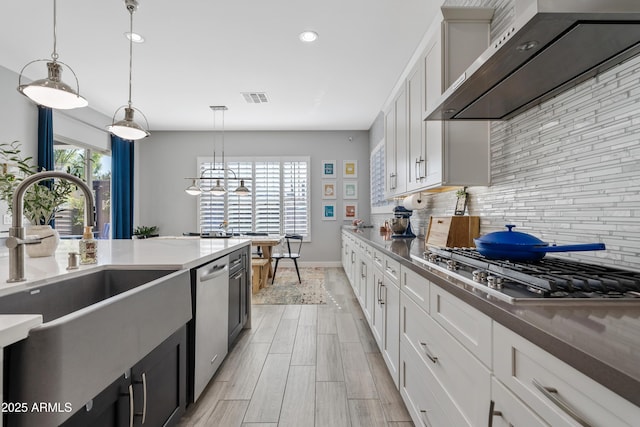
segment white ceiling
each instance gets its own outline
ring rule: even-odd
[[[442,2],[438,0],[248,0],[140,0],[140,8],[134,16],[134,31],[146,37],[145,44],[134,44],[132,105],[145,113],[153,130],[211,130],[214,116],[208,105],[228,105],[224,128],[233,130],[367,130],[384,104]],[[71,66],[78,76],[81,94],[88,99],[90,107],[110,117],[128,99],[128,41],[123,35],[129,28],[129,15],[122,0],[58,0],[57,28],[59,60]],[[0,8],[0,64],[17,72],[30,60],[50,58],[53,45],[53,1],[49,0],[2,1]],[[247,104],[239,93],[248,91],[267,92],[269,104]],[[30,66],[25,72],[26,78],[37,79],[47,76],[43,61]],[[299,33],[309,29],[317,31],[320,39],[312,44],[304,44],[298,38]],[[62,78],[68,84],[74,86],[72,73],[65,68]]]

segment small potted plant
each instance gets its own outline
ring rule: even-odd
[[[135,236],[139,239],[145,239],[153,237],[157,237],[159,236],[158,232],[159,228],[156,226],[137,226],[134,230],[134,236]]]
[[[50,225],[69,197],[75,190],[75,185],[69,182],[61,180],[53,180],[47,185],[31,185],[25,193],[23,203],[24,207],[23,212],[30,225],[26,227],[25,235],[37,235],[43,239],[40,244],[25,245],[27,254],[32,257],[52,256],[59,242],[59,235]],[[8,213],[12,213],[12,197],[18,185],[27,177],[37,172],[37,166],[32,163],[32,157],[22,157],[20,145],[16,140],[10,143],[0,143],[0,164],[1,168],[0,181],[0,199],[8,205]]]

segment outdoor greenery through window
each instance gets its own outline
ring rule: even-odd
[[[255,232],[273,234],[284,234],[288,233],[304,235],[305,240],[310,240],[310,231],[309,158],[291,157],[255,158],[239,158],[227,159],[225,166],[228,170],[222,171],[222,164],[217,163],[214,170],[211,157],[198,158],[199,175],[214,178],[220,177],[222,185],[226,186],[227,192],[224,196],[215,196],[207,191],[216,184],[216,180],[202,180],[201,185],[203,192],[199,197],[199,225],[201,234],[221,229],[220,226],[226,219],[229,232],[240,233]],[[247,196],[238,196],[233,191],[240,183],[240,178],[248,178],[244,183],[251,193]]]
[[[77,176],[85,180],[93,191],[96,208],[96,225],[94,229],[94,235],[98,238],[109,238],[109,225],[111,221],[111,157],[107,154],[57,141],[54,141],[54,164],[55,170],[67,172]],[[69,198],[62,211],[57,214],[55,220],[55,227],[61,236],[68,236],[81,237],[84,223],[84,209],[85,205],[84,196],[81,190],[76,190]]]

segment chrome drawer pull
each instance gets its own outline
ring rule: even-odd
[[[130,404],[129,413],[129,427],[133,427],[134,423],[134,397],[133,384],[129,384],[128,387],[128,393],[121,393],[121,396],[128,396],[129,398],[129,406]]]
[[[584,427],[591,427],[591,425],[584,420],[575,410],[571,408],[569,404],[562,399],[558,394],[558,390],[554,388],[550,387],[543,386],[539,381],[532,377],[532,384],[547,398],[579,424]]]
[[[493,418],[496,416],[503,417],[503,416],[502,412],[494,409],[495,405],[495,403],[492,399],[490,402],[489,413],[488,427],[492,427],[493,425]]]
[[[142,413],[137,413],[134,415],[142,417],[141,418],[141,424],[145,424],[146,419],[147,405],[147,390],[146,373],[143,372],[141,375],[141,381],[134,381],[135,384],[142,384],[143,386],[143,409]]]
[[[423,347],[425,354],[434,364],[437,363],[438,359],[438,357],[432,355],[428,350],[427,344],[422,342],[419,344]]]

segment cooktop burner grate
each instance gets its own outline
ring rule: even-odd
[[[474,249],[462,248],[446,249],[431,247],[427,251],[443,259],[455,261],[456,265],[462,265],[486,271],[488,275],[495,275],[526,286],[528,290],[546,297],[594,298],[640,298],[640,273],[621,269],[551,257],[547,257],[535,263],[516,262],[497,260],[490,260],[484,257]]]

